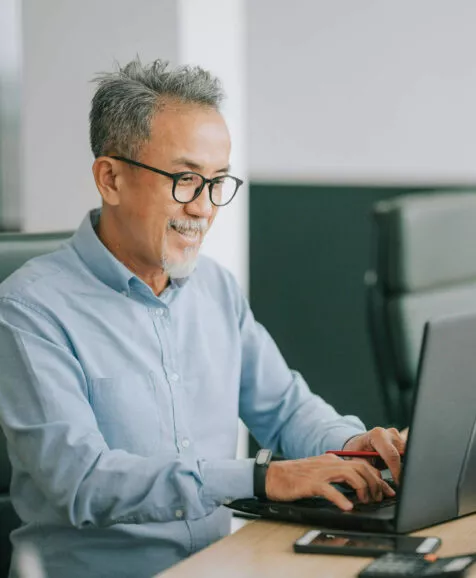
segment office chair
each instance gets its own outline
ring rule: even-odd
[[[31,258],[53,251],[73,234],[69,232],[65,233],[25,234],[21,233],[0,233],[0,282]],[[9,490],[11,470],[7,452],[5,438],[0,428],[0,578],[7,578],[9,570],[11,555],[11,545],[9,537],[11,532],[20,525],[20,521],[12,506],[9,495]],[[0,404],[1,402],[1,390],[0,392]]]
[[[379,202],[373,207],[373,263],[365,278],[367,289],[367,320],[377,371],[389,424],[399,428],[407,426],[410,419],[424,324],[430,318],[476,310],[476,192],[448,192],[407,195]]]

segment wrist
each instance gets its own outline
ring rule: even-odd
[[[280,487],[281,467],[283,465],[278,462],[271,462],[269,465],[266,476],[265,486],[266,496],[271,500],[275,499],[275,491],[276,486]]]
[[[352,436],[346,440],[342,447],[342,450],[346,450],[350,449],[348,446],[349,443],[353,441],[351,440],[355,440],[363,435],[364,435],[365,432],[358,434],[356,434]]]
[[[283,500],[283,495],[292,495],[295,490],[295,485],[296,479],[292,475],[293,468],[295,468],[301,460],[286,460],[282,461],[272,461],[269,466],[266,477],[266,495],[269,500]]]

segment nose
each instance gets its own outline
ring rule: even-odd
[[[199,196],[193,201],[185,205],[185,209],[188,214],[194,216],[207,219],[211,217],[213,213],[214,209],[214,205],[212,204],[210,199],[209,184],[207,183],[202,190]]]

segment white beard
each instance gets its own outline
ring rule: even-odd
[[[184,257],[182,261],[178,262],[172,262],[168,261],[167,257],[163,256],[163,268],[165,273],[172,279],[179,279],[189,277],[195,269],[198,258],[198,250],[191,248],[184,249]]]
[[[165,242],[162,260],[162,265],[165,273],[172,279],[179,279],[189,277],[192,273],[195,270],[201,243],[199,245],[187,247],[183,252],[183,258],[178,261],[170,261],[167,255],[168,254],[167,245],[167,236]],[[204,235],[207,229],[208,225],[206,218],[190,223],[185,220],[185,224],[188,224],[189,227],[193,227],[192,230],[198,230]],[[183,221],[172,219],[169,225],[170,229],[171,223],[184,224],[184,219]]]

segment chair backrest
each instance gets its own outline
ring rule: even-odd
[[[476,310],[476,192],[449,192],[402,196],[377,203],[373,209],[374,229],[374,267],[366,276],[368,291],[368,319],[375,357],[389,422],[401,427],[409,423],[424,323],[434,317]]]
[[[36,234],[10,233],[0,233],[0,283],[2,281],[31,258],[54,251],[73,234],[71,232],[59,233],[40,233]],[[7,453],[5,438],[0,428],[0,578],[8,578],[11,555],[10,532],[19,526],[20,521],[13,508],[9,496],[11,469]],[[0,392],[0,404],[1,402],[1,390]]]
[[[62,245],[66,240],[72,236],[72,232],[56,232],[54,233],[0,233],[0,282],[4,281],[7,277],[31,258],[52,252]]]

